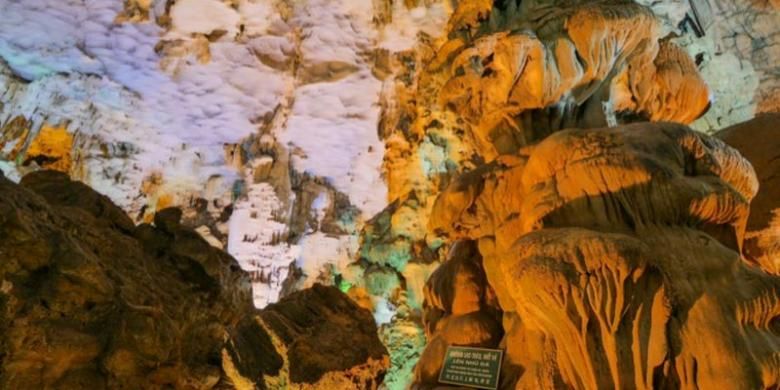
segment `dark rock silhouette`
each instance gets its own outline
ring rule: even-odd
[[[249,279],[232,257],[206,243],[197,233],[180,225],[181,211],[172,208],[157,213],[154,224],[133,225],[132,221],[104,196],[58,172],[44,171],[27,175],[19,186],[0,176],[0,389],[54,388],[69,389],[133,388],[174,388],[178,389],[302,387],[321,388],[377,388],[390,362],[385,348],[379,341],[372,316],[334,287],[317,286],[291,295],[262,311],[255,309],[251,300]]]

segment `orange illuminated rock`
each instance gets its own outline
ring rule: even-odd
[[[456,244],[452,249],[450,258],[430,276],[425,288],[424,322],[428,344],[415,371],[415,381],[419,383],[436,383],[447,346],[452,345],[466,345],[478,347],[492,347],[498,343],[502,334],[500,323],[500,312],[495,301],[495,296],[487,280],[481,264],[481,257],[474,242],[465,241]]]
[[[709,91],[704,81],[698,72],[695,63],[684,50],[667,40],[660,42],[658,54],[653,61],[655,72],[650,72],[640,67],[638,72],[632,68],[629,72],[629,77],[631,81],[634,101],[638,101],[635,105],[625,102],[616,102],[617,109],[637,112],[646,115],[651,121],[670,121],[687,124],[692,122],[704,113],[710,102]]]
[[[65,172],[70,172],[73,162],[72,154],[73,150],[74,136],[67,130],[66,126],[52,126],[44,124],[36,131],[32,129],[33,124],[22,116],[18,116],[0,128],[0,149],[5,149],[0,155],[4,159],[15,160],[18,165],[27,166],[33,166]],[[3,152],[8,155],[1,155]]]
[[[479,25],[479,22],[488,17],[493,6],[493,0],[472,0],[470,1],[463,1],[459,2],[449,22],[449,30],[455,30],[465,28],[475,27]]]
[[[567,2],[459,0],[443,34],[423,37],[413,49],[394,55],[394,78],[386,78],[380,132],[386,141],[385,170],[390,200],[400,202],[414,197],[418,225],[428,222],[428,234],[397,234],[393,214],[401,212],[387,207],[389,225],[381,243],[404,242],[396,248],[413,262],[417,254],[412,249],[424,245],[435,250],[442,265],[427,283],[422,319],[430,342],[414,375],[421,388],[437,386],[435,374],[445,347],[443,326],[449,318],[501,309],[501,341],[492,346],[504,348],[510,363],[502,370],[503,388],[550,388],[653,387],[659,382],[676,388],[687,379],[700,386],[715,378],[689,379],[710,374],[693,373],[669,348],[684,348],[699,359],[715,351],[693,352],[696,338],[686,339],[687,346],[666,346],[666,329],[678,320],[665,309],[683,310],[673,302],[672,282],[661,282],[664,292],[653,291],[658,273],[686,281],[688,273],[709,275],[708,259],[696,258],[690,268],[675,274],[662,268],[698,251],[692,248],[701,233],[703,245],[718,246],[711,256],[737,270],[732,278],[726,267],[718,269],[727,289],[758,291],[762,288],[741,281],[746,269],[737,255],[746,245],[749,204],[757,189],[757,180],[748,162],[721,142],[685,128],[709,109],[711,91],[699,73],[709,54],[696,43],[670,35],[667,17],[657,11],[669,4],[625,1],[582,1]],[[530,278],[523,287],[505,263],[520,263],[516,242],[536,233],[566,228],[564,238],[538,247],[535,257],[554,256],[538,268],[574,262],[581,254],[554,250],[563,245],[594,247],[590,264],[563,267],[565,275],[552,274],[550,280],[572,283],[606,267],[623,282],[651,290],[639,298],[655,314],[638,316],[652,323],[648,329],[637,325],[636,332],[660,332],[662,337],[636,344],[638,357],[596,352],[612,343],[630,352],[635,342],[619,334],[603,342],[600,335],[582,342],[581,333],[594,333],[599,326],[588,311],[578,339],[534,325],[532,302],[517,298],[518,291],[540,290],[537,295],[552,294]],[[723,349],[723,353],[747,360],[746,369],[734,363],[728,370],[743,370],[734,386],[757,386],[755,373],[764,370],[762,383],[771,384],[773,368],[758,359]],[[592,303],[553,296],[542,299],[569,304],[553,322],[565,324],[567,313]],[[721,321],[736,326],[734,308],[745,302],[723,297],[728,314]],[[462,259],[470,256],[466,246],[479,248],[470,265],[482,271],[464,268]],[[488,290],[499,307],[491,307],[475,299]],[[758,339],[730,334],[738,345],[752,344]],[[473,275],[483,273],[488,286],[475,288]],[[578,358],[576,348],[584,348],[598,357]],[[676,253],[674,240],[695,242],[678,246],[692,253]],[[470,318],[472,329],[489,329],[476,318]],[[377,241],[363,240],[363,252],[369,253]],[[569,363],[559,344],[572,344]],[[452,242],[469,242],[444,255]],[[478,333],[465,344],[486,342]],[[468,297],[459,313],[456,296]],[[647,249],[649,245],[670,246],[669,251]],[[725,331],[713,325],[700,333]],[[446,283],[461,279],[454,291]],[[645,235],[657,235],[655,243],[644,239]],[[705,299],[720,300],[719,292]],[[560,309],[547,302],[551,313]],[[638,258],[635,249],[647,250]]]
[[[73,135],[64,127],[53,127],[44,125],[28,147],[26,155],[26,161],[35,161],[43,168],[55,170],[63,172],[69,172],[72,164],[71,154],[73,145]]]
[[[579,388],[770,388],[780,383],[780,365],[775,358],[780,350],[780,335],[773,324],[780,311],[780,279],[743,262],[739,254],[743,244],[750,202],[759,188],[755,172],[743,156],[719,140],[671,123],[640,123],[613,128],[558,131],[536,145],[505,156],[458,177],[439,197],[430,216],[430,230],[463,241],[453,247],[450,257],[430,278],[426,287],[424,320],[430,337],[414,378],[420,387],[436,386],[437,379],[429,373],[441,365],[447,344],[501,348],[506,352],[500,389]],[[447,338],[449,321],[466,321],[473,332],[471,338]],[[489,328],[487,318],[500,311],[504,319],[491,338],[480,335]],[[459,297],[465,297],[470,317],[457,312]]]
[[[144,22],[149,20],[149,13],[151,6],[151,0],[125,0],[123,10],[119,13],[115,19],[115,23],[130,22]]]
[[[522,146],[546,136],[516,117],[525,112],[554,109],[561,112],[551,114],[551,130],[567,127],[567,122],[582,127],[605,126],[615,112],[632,113],[656,121],[692,122],[704,112],[709,103],[708,89],[689,56],[669,41],[659,41],[660,30],[656,18],[649,9],[632,2],[584,2],[550,9],[542,7],[529,13],[509,14],[496,32],[480,34],[469,43],[456,35],[452,40],[442,45],[428,70],[446,69],[446,80],[440,88],[438,104],[457,113],[470,124],[481,154],[489,159],[495,154],[494,148],[501,152],[499,129],[509,125]],[[464,2],[458,8],[467,8],[464,3],[478,8],[475,2]]]
[[[754,167],[760,184],[758,193],[751,203],[743,254],[748,260],[757,264],[765,271],[780,275],[780,113],[758,115],[755,119],[724,129],[715,135],[739,151]]]

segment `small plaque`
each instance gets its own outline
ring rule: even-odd
[[[481,389],[488,389],[493,390],[497,389],[503,354],[502,350],[495,349],[449,346],[446,353],[444,363],[439,376],[439,382]]]

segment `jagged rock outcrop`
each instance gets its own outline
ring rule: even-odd
[[[745,258],[761,267],[764,271],[774,274],[780,274],[780,113],[760,114],[754,119],[722,130],[715,135],[739,151],[754,167],[759,183],[759,191],[751,203],[743,251]]]
[[[758,180],[748,160],[722,142],[677,124],[638,123],[614,128],[565,130],[459,177],[439,196],[430,219],[430,229],[463,242],[453,247],[449,259],[432,275],[426,286],[425,325],[431,336],[417,368],[415,380],[419,388],[434,387],[444,351],[440,344],[482,346],[506,349],[500,388],[506,389],[571,388],[770,388],[780,383],[780,335],[775,324],[780,313],[780,279],[741,259],[750,202],[758,190]],[[503,313],[500,323],[494,317],[497,312]]]
[[[390,364],[386,348],[379,342],[376,325],[370,311],[360,308],[336,288],[316,284],[310,288],[294,293],[263,309],[257,317],[240,322],[236,327],[223,357],[229,360],[229,376],[236,385],[253,382],[271,389],[298,388],[341,389],[378,389]],[[262,337],[264,345],[270,341],[276,353],[267,349],[259,349],[256,340]]]
[[[253,308],[249,278],[232,257],[213,247],[192,230],[180,225],[181,210],[170,208],[157,213],[153,224],[137,225],[106,197],[58,172],[42,171],[26,175],[19,186],[0,175],[0,388],[165,388],[188,389],[231,388],[377,388],[390,363],[385,348],[379,341],[372,316],[333,287],[318,286],[293,294],[263,312]]]

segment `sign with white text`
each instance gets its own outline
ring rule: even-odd
[[[449,346],[446,353],[444,362],[439,377],[439,382],[481,389],[488,389],[492,390],[497,389],[503,354],[503,350],[481,348]]]

